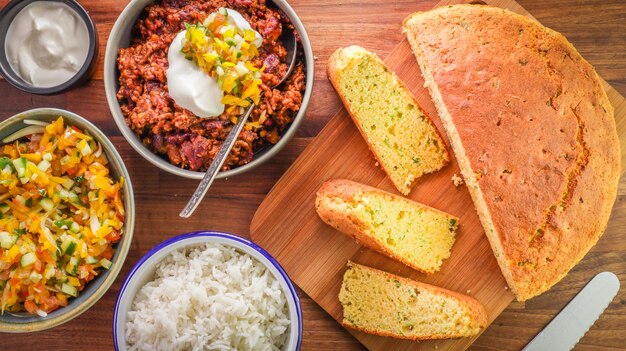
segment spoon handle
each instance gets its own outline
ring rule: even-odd
[[[256,104],[252,104],[248,109],[244,115],[239,118],[237,123],[231,130],[227,136],[214,159],[194,193],[185,207],[179,215],[184,218],[190,217],[203,199],[218,173],[222,167],[226,159],[233,147],[238,137]]]

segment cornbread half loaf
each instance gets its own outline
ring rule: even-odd
[[[343,310],[342,325],[368,333],[405,339],[421,340],[430,339],[442,339],[475,336],[488,324],[487,314],[484,307],[476,300],[468,296],[438,287],[393,275],[389,273],[350,262],[344,275],[339,297]]]
[[[449,162],[449,156],[445,144],[436,128],[405,86],[384,64],[375,54],[357,46],[352,46],[347,48],[340,48],[330,57],[328,65],[328,75],[349,113],[380,164],[398,190],[405,195],[409,194],[415,180],[425,174],[437,171]]]
[[[620,169],[620,151],[612,107],[595,71],[563,36],[531,19],[500,8],[471,5],[455,5],[410,15],[402,25],[416,56],[427,86],[441,117],[482,223],[505,278],[518,300],[524,301],[547,290],[566,275],[584,256],[597,241],[606,227],[616,195]]]
[[[317,193],[316,204],[317,212],[323,221],[366,246],[405,264],[408,266],[426,273],[432,273],[439,270],[444,259],[448,258],[455,239],[455,234],[458,224],[458,218],[402,197],[391,194],[381,190],[348,180],[336,179],[324,183]]]

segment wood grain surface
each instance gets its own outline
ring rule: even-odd
[[[303,125],[287,148],[269,162],[247,174],[226,180],[217,180],[195,216],[187,220],[180,219],[177,215],[197,185],[196,181],[179,178],[160,171],[144,160],[127,144],[114,124],[106,103],[102,79],[102,59],[108,33],[128,0],[79,0],[97,24],[101,41],[100,63],[93,79],[84,86],[62,95],[44,97],[22,93],[5,82],[0,81],[0,120],[33,107],[56,107],[69,109],[91,120],[109,136],[124,158],[135,186],[137,209],[137,223],[132,246],[123,269],[115,284],[99,302],[87,312],[71,322],[51,330],[25,335],[4,335],[0,350],[70,350],[112,350],[111,326],[113,306],[123,278],[142,255],[159,242],[174,235],[198,229],[210,229],[226,231],[247,237],[252,216],[270,189],[342,105],[326,79],[324,68],[329,55],[338,47],[358,43],[366,46],[385,58],[402,39],[401,21],[408,13],[432,7],[438,0],[399,0],[395,1],[361,0],[330,1],[294,0],[290,2],[306,26],[317,58],[314,94]],[[512,303],[472,346],[469,350],[520,350],[566,304],[594,273],[601,269],[611,270],[619,275],[622,282],[626,282],[626,181],[622,180],[611,223],[605,235],[583,261],[561,282],[546,294],[525,303]],[[517,0],[520,4],[544,24],[563,33],[610,84],[622,95],[626,94],[626,3],[622,0]],[[363,350],[362,346],[307,296],[300,292],[305,320],[302,350]],[[622,289],[607,311],[581,341],[575,350],[626,350],[626,295]],[[0,6],[4,6],[9,0],[0,0]]]

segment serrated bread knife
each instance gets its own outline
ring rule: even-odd
[[[526,347],[521,351],[570,351],[586,333],[609,305],[618,292],[620,286],[620,282],[618,278],[614,273],[608,272],[603,272],[596,275],[574,298]]]

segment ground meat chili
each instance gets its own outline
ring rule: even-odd
[[[199,118],[189,111],[177,105],[168,93],[166,74],[168,66],[167,53],[172,40],[184,27],[184,23],[195,23],[203,21],[209,14],[224,6],[238,11],[263,38],[263,44],[259,49],[259,55],[252,63],[257,67],[265,66],[260,87],[263,93],[261,100],[250,116],[251,124],[246,125],[224,165],[223,171],[249,163],[257,152],[263,148],[277,143],[285,129],[290,125],[300,108],[305,88],[305,72],[302,52],[298,52],[298,63],[289,79],[278,88],[273,88],[281,79],[287,70],[286,51],[278,39],[283,30],[294,30],[287,17],[277,9],[267,7],[264,0],[243,0],[216,1],[206,0],[159,0],[148,6],[134,27],[130,47],[120,49],[117,63],[120,74],[119,79],[120,86],[117,97],[128,125],[141,139],[144,144],[154,152],[168,158],[171,163],[195,171],[205,171],[212,162],[224,140],[233,126],[233,122],[224,114],[215,119]],[[265,121],[261,124],[257,124],[260,118]]]

